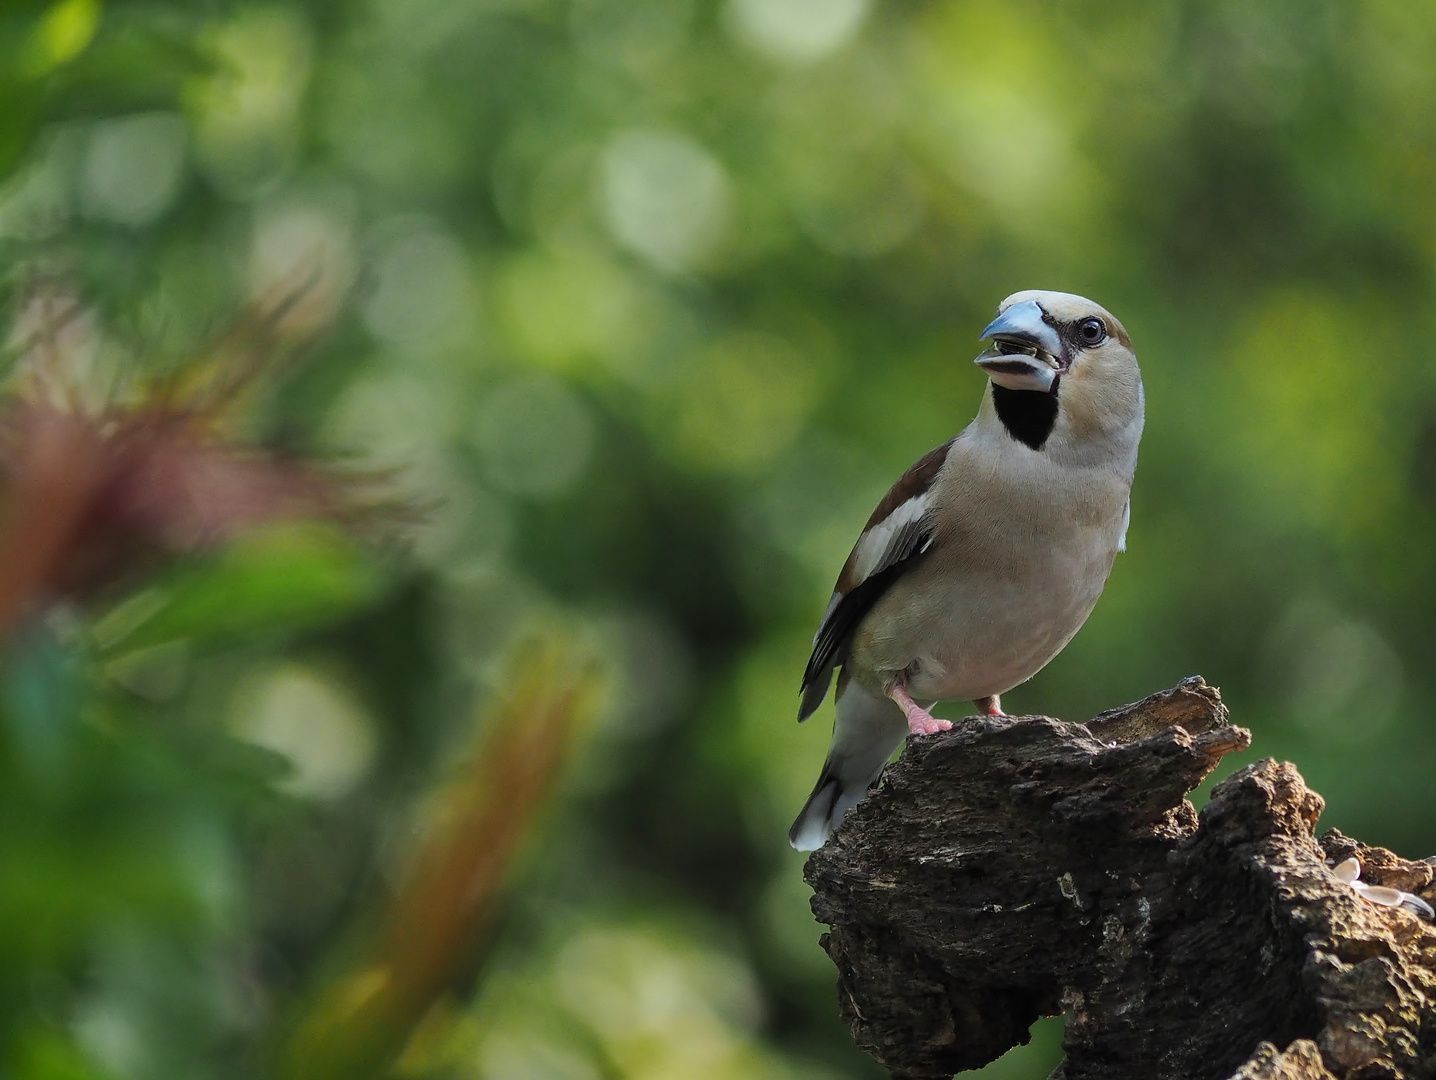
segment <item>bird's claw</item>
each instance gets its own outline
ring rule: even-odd
[[[932,734],[953,729],[953,724],[947,720],[933,717],[924,710],[917,710],[923,715],[909,715],[908,720],[911,733],[921,735]]]
[[[930,712],[916,703],[901,684],[894,684],[887,694],[902,710],[906,718],[911,733],[917,735],[933,734],[938,732],[950,730],[954,725],[949,721],[933,717]]]

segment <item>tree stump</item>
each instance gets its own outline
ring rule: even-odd
[[[839,1008],[858,1044],[899,1079],[926,1080],[981,1066],[1022,1042],[1037,1017],[1065,1013],[1065,1061],[1053,1076],[1067,1080],[1243,1080],[1436,1077],[1436,927],[1406,909],[1375,906],[1334,875],[1330,865],[1355,855],[1363,881],[1433,897],[1436,869],[1329,832],[1318,839],[1313,830],[1324,803],[1291,765],[1264,759],[1219,783],[1200,816],[1185,797],[1227,753],[1248,747],[1251,734],[1231,725],[1217,690],[1193,677],[1162,693],[1077,725],[1043,717],[971,717],[944,733],[911,738],[898,761],[806,865],[815,916],[830,927],[821,942],[839,970]]]

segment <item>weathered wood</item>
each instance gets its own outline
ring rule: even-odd
[[[1330,832],[1318,841],[1313,830],[1323,805],[1290,764],[1261,760],[1220,783],[1199,817],[1185,796],[1228,753],[1249,746],[1250,733],[1231,725],[1217,691],[1197,679],[1079,725],[1042,717],[972,717],[945,733],[913,738],[886,776],[806,865],[816,916],[831,928],[821,940],[839,970],[839,1007],[858,1044],[899,1078],[940,1078],[987,1063],[1020,1042],[1039,1015],[1066,1014],[1062,1080],[1235,1080],[1436,1077],[1436,928],[1402,908],[1376,907],[1335,877],[1327,865],[1356,854],[1364,881],[1431,896],[1436,870]]]

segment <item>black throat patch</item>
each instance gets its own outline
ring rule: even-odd
[[[1055,382],[1051,392],[1014,390],[1003,387],[993,382],[992,387],[994,405],[999,418],[1010,435],[1034,450],[1041,450],[1052,431],[1058,415],[1058,386]]]

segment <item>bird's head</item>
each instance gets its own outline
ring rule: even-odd
[[[1106,430],[1125,423],[1134,412],[1140,415],[1142,394],[1140,375],[1130,338],[1121,323],[1101,306],[1081,296],[1060,292],[1033,290],[1015,293],[1001,302],[997,317],[980,335],[992,343],[976,360],[997,388],[1057,396],[1060,390],[1062,412],[1074,428]]]

